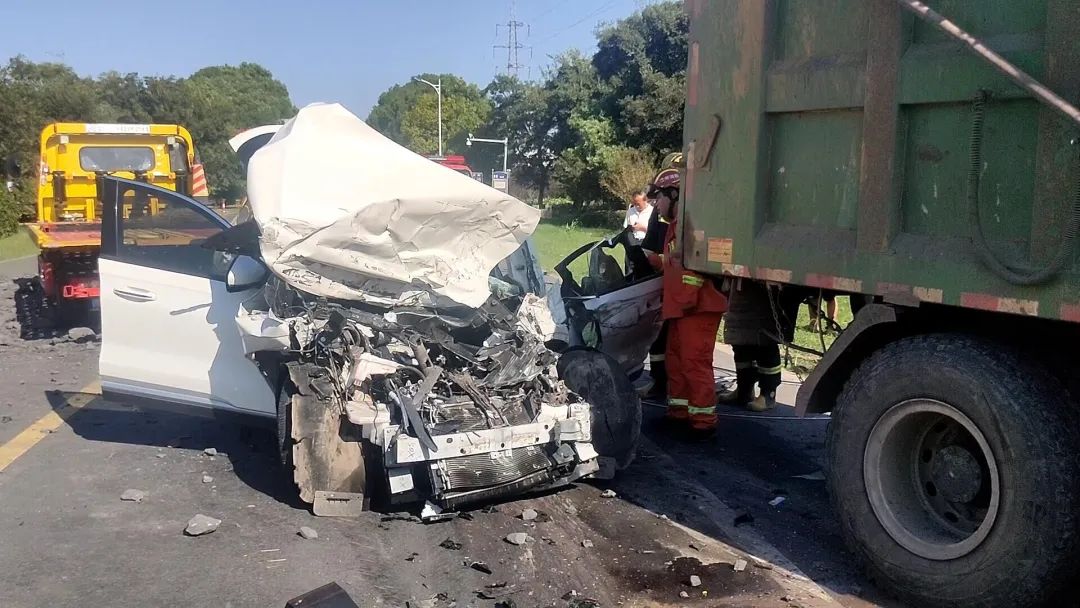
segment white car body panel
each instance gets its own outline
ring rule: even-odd
[[[254,362],[247,357],[237,322],[243,300],[253,297],[254,290],[229,294],[224,282],[131,264],[103,258],[99,260],[103,340],[99,364],[103,390],[126,395],[265,416],[275,416],[276,399]]]

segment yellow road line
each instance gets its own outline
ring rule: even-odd
[[[100,389],[97,382],[93,382],[65,400],[64,404],[40,418],[9,441],[0,446],[0,472],[4,471],[7,467],[62,424],[83,407],[99,396]]]

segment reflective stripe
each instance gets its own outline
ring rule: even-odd
[[[780,374],[782,370],[782,366],[776,366],[774,367],[765,368],[763,367],[758,367],[757,369],[758,373],[765,375],[773,375]]]
[[[670,407],[684,407],[689,405],[689,401],[686,399],[669,398],[667,405]]]
[[[704,407],[700,407],[688,406],[688,412],[692,415],[707,415],[716,413],[716,406]]]
[[[650,354],[649,357],[649,361],[653,362],[666,361],[666,354]]]
[[[704,279],[695,276],[689,275],[683,275],[682,279],[682,283],[696,287],[700,287],[704,285]]]

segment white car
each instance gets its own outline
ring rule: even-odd
[[[301,495],[321,515],[355,514],[372,495],[393,503],[426,502],[425,515],[432,517],[468,504],[561,485],[586,477],[609,476],[632,460],[640,428],[640,402],[616,361],[596,351],[574,350],[560,356],[548,348],[557,328],[545,303],[542,277],[527,239],[532,211],[516,200],[396,146],[337,106],[308,106],[250,160],[249,191],[254,220],[234,227],[194,199],[141,182],[107,177],[102,188],[103,222],[100,260],[102,324],[100,371],[104,396],[138,405],[213,415],[237,414],[276,423],[283,461],[291,467]],[[376,177],[360,177],[374,158],[380,162]]]

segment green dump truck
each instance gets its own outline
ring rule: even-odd
[[[1080,101],[1080,3],[1072,0],[781,0],[688,0],[690,32],[682,221],[685,265],[702,272],[769,284],[774,291],[793,284],[851,296],[856,314],[799,391],[799,412],[832,412],[828,441],[830,491],[849,546],[879,581],[916,606],[1025,606],[1054,601],[1075,577],[1080,537],[1080,290],[1076,242],[1080,216],[1080,114],[1073,105]]]

